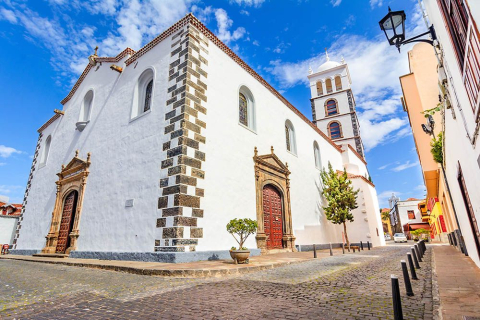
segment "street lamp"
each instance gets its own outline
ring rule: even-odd
[[[384,31],[386,37],[390,45],[395,45],[400,53],[400,46],[408,43],[415,42],[425,42],[430,44],[433,46],[436,39],[436,34],[433,25],[429,27],[429,31],[426,32],[406,40],[405,39],[405,25],[406,15],[403,10],[399,11],[391,11],[389,6],[389,12],[384,18],[380,20],[379,24],[382,31]],[[426,39],[417,39],[428,34],[430,34],[432,40]]]

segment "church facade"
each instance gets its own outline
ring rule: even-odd
[[[23,213],[14,239],[16,254],[65,254],[71,257],[179,262],[206,259],[228,258],[228,249],[237,244],[224,227],[232,218],[251,218],[258,222],[258,232],[245,243],[254,254],[296,250],[304,245],[342,243],[342,227],[326,221],[322,208],[325,204],[321,196],[320,170],[330,163],[336,171],[347,170],[355,188],[360,189],[354,214],[355,221],[347,225],[350,242],[369,241],[378,247],[384,242],[375,187],[369,180],[362,149],[357,144],[359,135],[347,133],[352,125],[339,119],[346,140],[335,142],[336,132],[322,126],[324,122],[316,89],[312,99],[315,124],[302,114],[190,13],[138,51],[127,48],[116,57],[91,56],[85,70],[52,118],[39,129],[39,137],[25,196]],[[348,91],[335,90],[338,113],[350,108]],[[342,75],[345,88],[349,87],[348,76]],[[354,111],[334,118],[356,116]],[[346,64],[338,64],[345,73]]]

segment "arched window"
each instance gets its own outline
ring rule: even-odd
[[[286,120],[285,125],[286,144],[287,150],[294,154],[297,154],[295,131],[293,125],[290,120]]]
[[[323,85],[321,81],[318,81],[316,84],[317,91],[317,95],[319,96],[323,95]]]
[[[343,137],[342,136],[342,132],[340,123],[336,121],[332,121],[328,126],[328,132],[331,139],[335,139]]]
[[[325,83],[326,85],[326,89],[327,93],[332,93],[333,91],[332,87],[332,83],[331,79],[326,79]]]
[[[43,149],[40,160],[40,165],[45,165],[48,158],[49,151],[51,143],[51,136],[48,136],[46,140],[45,141]]]
[[[249,89],[245,86],[242,86],[239,91],[238,97],[239,99],[238,109],[239,121],[240,124],[249,128],[252,130],[256,130],[255,107],[255,103],[253,95]]]
[[[136,88],[135,88],[133,105],[132,109],[131,118],[135,118],[151,110],[152,104],[153,91],[154,83],[154,74],[152,69],[147,69],[142,73],[137,82]]]
[[[82,107],[80,111],[80,116],[79,121],[81,121],[86,122],[90,120],[90,117],[93,104],[93,90],[89,90],[91,91],[88,91],[84,98]]]
[[[335,83],[336,91],[338,91],[342,89],[342,84],[340,76],[336,76],[335,79]]]
[[[338,114],[338,108],[337,103],[335,100],[331,99],[332,100],[328,100],[325,105],[326,109],[326,116],[330,116],[333,115]]]
[[[314,143],[314,151],[315,167],[318,169],[322,169],[321,162],[320,152],[318,144],[315,140]]]

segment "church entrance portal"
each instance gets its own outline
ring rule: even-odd
[[[258,225],[256,237],[257,247],[261,250],[262,254],[282,251],[287,252],[296,251],[295,244],[295,239],[292,228],[292,218],[290,202],[290,172],[286,163],[285,164],[276,156],[272,146],[270,154],[258,155],[257,147],[254,151],[255,177],[257,221]]]
[[[283,248],[282,238],[283,236],[283,225],[282,204],[282,200],[280,194],[274,186],[270,185],[266,185],[263,189],[263,201],[264,223],[264,231],[267,237],[266,240],[267,249],[276,249]]]
[[[78,196],[78,191],[71,191],[65,199],[63,209],[58,238],[56,249],[56,253],[65,253],[65,251],[69,245],[70,241],[69,240],[69,235],[72,229],[77,202]]]

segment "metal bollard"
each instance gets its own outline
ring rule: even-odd
[[[332,245],[331,241],[330,244],[330,256],[333,256]]]
[[[368,240],[367,243],[368,250],[370,250],[370,243]]]
[[[394,320],[403,320],[403,315],[401,303],[400,290],[399,286],[398,277],[394,275],[391,275],[392,295],[393,304],[394,316]]]
[[[363,246],[363,242],[361,240],[360,243],[360,247],[362,251],[364,250]]]
[[[417,254],[418,261],[421,262],[422,262],[422,260],[421,256],[420,251],[417,244],[414,245],[414,246],[416,254]]]
[[[416,253],[414,247],[411,247],[411,251],[415,266],[416,269],[420,269],[420,265],[419,265]]]
[[[413,262],[411,253],[407,253],[407,257],[409,266],[410,268],[410,272],[412,276],[412,280],[420,280],[417,277]]]
[[[409,276],[407,267],[406,262],[405,260],[401,260],[402,269],[404,280],[407,296],[414,296]]]
[[[313,244],[314,258],[317,258],[317,253],[315,244]]]
[[[451,235],[453,242],[455,247],[457,247],[457,238],[455,236],[454,232],[452,232]]]
[[[342,243],[342,254],[345,254],[345,250],[344,243]]]

